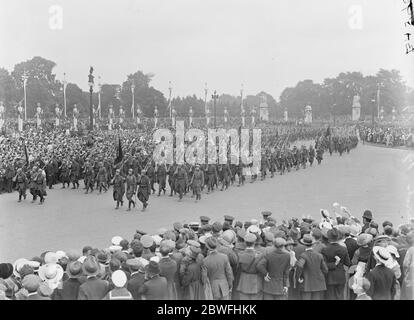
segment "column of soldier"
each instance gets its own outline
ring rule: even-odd
[[[67,138],[66,149],[51,152],[50,156],[45,159],[33,160],[29,166],[22,161],[14,163],[17,170],[16,175],[10,157],[6,159],[3,173],[5,185],[8,192],[15,185],[19,193],[19,202],[26,198],[26,191],[29,186],[33,202],[40,198],[40,204],[44,204],[47,186],[51,190],[56,183],[62,183],[62,188],[69,188],[72,183],[72,189],[79,189],[79,180],[83,178],[85,193],[91,193],[96,189],[100,192],[107,192],[111,184],[113,188],[113,198],[116,203],[116,209],[124,205],[124,195],[128,202],[128,211],[136,206],[137,198],[142,204],[142,212],[147,208],[150,195],[156,193],[155,184],[158,184],[158,196],[165,195],[167,190],[167,181],[169,186],[169,196],[178,195],[180,201],[188,194],[197,201],[201,200],[202,191],[206,190],[207,194],[216,190],[226,191],[232,185],[243,186],[246,180],[245,171],[246,165],[242,164],[236,165],[229,163],[225,164],[165,165],[156,165],[151,157],[154,144],[148,141],[150,137],[143,138],[139,142],[132,138],[134,133],[122,132],[122,139],[127,153],[119,163],[115,163],[116,150],[111,144],[109,138],[96,141],[94,147],[88,149],[86,145],[76,142],[77,137]],[[293,170],[305,169],[308,165],[312,166],[315,158],[320,165],[325,150],[329,150],[330,154],[337,152],[342,156],[343,152],[349,153],[351,149],[356,147],[358,142],[356,135],[351,134],[343,136],[331,134],[327,136],[323,134],[326,130],[316,130],[309,128],[310,136],[315,139],[315,147],[311,144],[308,149],[304,144],[299,149],[296,145],[290,148],[290,143],[299,138],[306,138],[306,131],[287,130],[285,135],[266,134],[263,138],[263,149],[259,174],[251,175],[250,182],[255,182],[260,177],[262,181],[269,175],[273,178],[278,173],[282,175]],[[77,143],[78,150],[71,147]]]
[[[217,221],[211,222],[208,216],[200,216],[200,222],[193,222],[187,225],[177,222],[152,234],[138,229],[131,238],[115,236],[102,248],[86,245],[82,248],[43,252],[31,258],[20,258],[12,263],[6,262],[0,263],[0,300],[226,300],[322,300],[387,300],[414,299],[414,217],[407,223],[396,227],[391,221],[376,222],[370,209],[362,213],[362,222],[346,208],[334,202],[331,212],[322,209],[318,221],[310,216],[280,221],[274,219],[271,212],[263,211],[261,219],[253,218],[243,223],[228,215],[224,215],[224,222]]]

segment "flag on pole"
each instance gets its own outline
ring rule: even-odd
[[[115,159],[114,164],[117,164],[122,161],[123,157],[122,146],[120,137],[118,137],[118,147],[117,158]]]

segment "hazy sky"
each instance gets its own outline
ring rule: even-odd
[[[246,94],[255,94],[263,90],[277,98],[285,87],[295,85],[299,80],[310,79],[320,83],[325,77],[333,77],[343,71],[359,71],[365,74],[375,74],[379,68],[399,69],[409,85],[414,86],[414,53],[405,56],[404,41],[404,17],[403,0],[185,0],[0,0],[0,66],[11,71],[16,63],[38,56],[55,61],[57,65],[54,71],[61,80],[65,71],[68,79],[86,90],[89,65],[95,67],[95,76],[100,75],[103,83],[120,83],[125,80],[127,75],[138,70],[155,74],[152,85],[168,96],[168,82],[172,81],[173,95],[195,94],[203,97],[205,82],[219,93],[239,94],[243,82]],[[63,9],[61,29],[54,11],[48,12],[56,5]],[[362,24],[358,18],[358,10],[361,10]]]

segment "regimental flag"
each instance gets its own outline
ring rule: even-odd
[[[123,157],[123,154],[121,140],[119,136],[118,141],[118,148],[117,157],[114,162],[114,164],[117,164],[122,161]]]

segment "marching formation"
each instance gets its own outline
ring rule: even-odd
[[[156,164],[151,156],[156,144],[152,139],[151,131],[124,130],[116,132],[100,131],[88,136],[67,135],[60,131],[28,131],[16,138],[3,139],[0,145],[5,154],[0,156],[0,191],[10,192],[15,188],[19,193],[19,202],[25,199],[28,188],[32,196],[32,202],[40,200],[39,204],[43,204],[48,190],[59,184],[64,188],[79,189],[81,180],[86,194],[107,192],[111,186],[116,210],[123,206],[125,198],[128,202],[127,212],[136,207],[138,201],[142,202],[142,212],[148,207],[150,194],[166,195],[168,186],[168,194],[171,198],[177,194],[179,202],[188,194],[197,201],[201,200],[203,191],[208,194],[217,190],[223,191],[234,185],[243,186],[248,177],[252,184],[259,179],[274,178],[276,174],[282,174],[313,166],[314,162],[322,163],[324,151],[337,152],[342,156],[343,152],[349,153],[359,143],[354,129],[345,128],[329,129],[318,127],[277,126],[269,124],[262,129],[262,149],[260,171],[248,173],[252,165],[227,163],[205,164]],[[308,147],[304,144],[299,147],[295,145],[299,140],[312,140],[316,141]]]
[[[211,223],[209,217],[201,216],[200,221],[184,225],[177,221],[171,228],[162,228],[155,234],[150,235],[138,229],[131,239],[114,236],[106,248],[99,249],[88,245],[81,250],[47,251],[28,259],[21,258],[12,263],[0,263],[0,299],[7,300],[176,300],[286,300],[385,300],[414,299],[414,219],[407,224],[396,227],[389,221],[384,221],[381,226],[374,220],[371,210],[365,210],[361,221],[350,214],[349,209],[334,202],[332,211],[321,210],[321,220],[317,221],[310,216],[277,222],[269,211],[262,212],[262,219],[253,219],[243,223],[228,215],[224,215],[224,222],[216,221]]]

